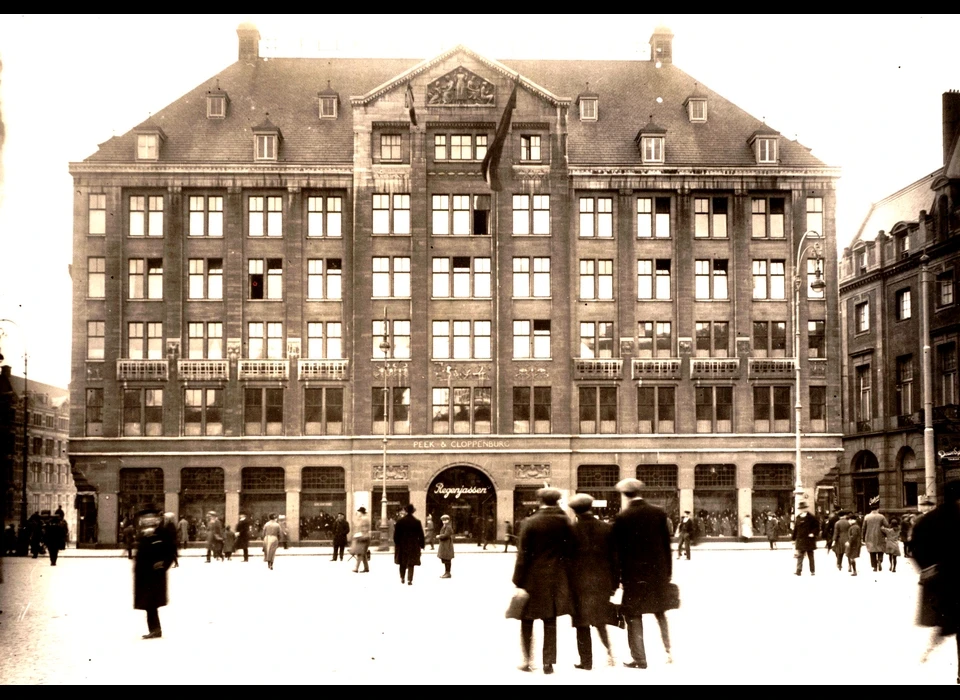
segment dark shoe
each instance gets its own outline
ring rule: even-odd
[[[551,664],[544,664],[543,669],[543,673],[546,675],[550,675],[554,673],[553,665]]]
[[[802,572],[799,571],[795,572],[795,575],[799,577],[800,575],[801,577],[801,573]]]
[[[159,629],[142,636],[142,639],[147,639],[158,638],[162,637],[162,633]]]
[[[407,584],[408,585],[412,586],[412,580],[410,581],[408,581]]]
[[[577,669],[586,670],[592,670],[592,665],[590,664],[576,664],[573,666]]]
[[[630,662],[624,662],[624,666],[628,668],[639,669],[647,669],[647,661],[640,662],[632,661]]]

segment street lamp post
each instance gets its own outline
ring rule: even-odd
[[[384,317],[383,336],[379,348],[383,355],[383,377],[384,381],[383,392],[383,419],[384,423],[382,443],[382,475],[381,509],[379,530],[380,538],[379,551],[385,551],[389,550],[387,518],[387,476],[388,412],[388,371],[387,360],[391,346],[387,334],[387,321]]]
[[[800,352],[800,294],[803,283],[803,275],[800,268],[805,253],[811,250],[818,264],[823,258],[820,243],[823,239],[822,233],[811,230],[804,233],[799,242],[794,270],[794,293],[793,316],[794,338],[795,394],[795,414],[794,421],[795,443],[795,477],[794,500],[794,518],[799,511],[799,505],[804,495],[802,477],[801,450],[801,375]],[[826,289],[819,263],[815,269],[815,278],[810,284],[811,289],[818,292]],[[804,244],[808,237],[815,240],[805,248]]]
[[[0,319],[0,323],[10,323],[17,327],[23,337],[24,377],[23,406],[23,421],[22,430],[23,434],[22,449],[21,482],[20,526],[25,528],[27,519],[27,489],[28,467],[28,428],[29,422],[28,415],[29,411],[28,394],[28,357],[25,337],[22,328],[14,321],[10,319]]]

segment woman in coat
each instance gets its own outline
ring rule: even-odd
[[[147,511],[140,516],[140,532],[137,544],[134,568],[134,608],[147,611],[148,634],[144,635],[143,639],[160,638],[162,633],[158,610],[167,604],[167,571],[172,564],[175,554],[175,543],[169,535],[169,531],[161,526],[162,520],[159,512]]]
[[[848,561],[848,570],[852,576],[857,576],[856,561],[861,552],[862,542],[861,528],[855,515],[849,515],[850,527],[847,533],[847,541],[845,546],[845,550]]]
[[[889,572],[896,572],[898,558],[901,554],[900,543],[900,521],[896,518],[892,518],[890,524],[890,528],[881,528],[886,538],[886,552],[889,558]]]
[[[596,628],[601,641],[606,649],[608,666],[616,665],[606,628],[606,624],[615,624],[615,609],[609,599],[616,587],[617,567],[611,540],[611,526],[595,517],[592,510],[593,497],[586,494],[577,494],[569,502],[570,508],[575,512],[577,519],[573,527],[574,536],[572,562],[569,571],[574,603],[572,623],[576,630],[580,663],[574,666],[579,669],[590,670],[593,662],[592,653],[591,627]]]
[[[454,549],[453,540],[454,532],[448,515],[443,515],[441,518],[442,527],[438,536],[439,543],[437,556],[444,563],[445,571],[441,578],[451,579],[451,564],[454,557]]]
[[[419,520],[413,516],[415,509],[414,505],[410,504],[405,507],[406,514],[397,521],[394,528],[393,539],[395,547],[395,563],[399,566],[401,582],[411,586],[414,574],[414,567],[421,564],[421,552],[425,545],[425,538],[423,528]]]
[[[230,560],[235,549],[235,544],[237,535],[228,524],[225,527],[223,538],[223,553],[226,559]]]
[[[742,518],[740,530],[740,536],[741,542],[748,542],[753,536],[753,525],[752,518],[748,515],[746,515]]]
[[[436,534],[435,527],[432,516],[428,514],[424,525],[425,531],[425,543],[430,545],[431,549],[435,549]]]
[[[277,514],[270,514],[269,519],[263,529],[262,535],[264,554],[264,558],[267,563],[270,570],[272,570],[275,556],[282,534],[281,527],[277,520]]]

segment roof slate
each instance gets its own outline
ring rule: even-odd
[[[881,230],[889,233],[899,222],[917,222],[921,209],[929,212],[933,210],[935,194],[930,185],[944,172],[941,168],[880,201],[872,205],[859,230],[851,243],[852,248],[858,241],[874,241]]]

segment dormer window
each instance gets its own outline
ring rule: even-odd
[[[279,149],[282,140],[282,136],[278,127],[274,125],[267,119],[264,123],[258,126],[253,129],[255,141],[255,160],[260,161],[277,161]]]
[[[779,133],[765,125],[752,134],[748,142],[754,152],[756,163],[761,165],[772,164],[777,164],[779,161],[778,144],[779,138]]]
[[[691,122],[703,122],[707,121],[707,102],[705,98],[690,98],[687,102],[688,115]]]
[[[319,107],[319,119],[336,119],[338,115],[339,94],[331,88],[329,80],[326,89],[318,93]]]
[[[598,121],[598,94],[587,91],[578,96],[577,100],[580,111],[580,121]],[[589,89],[589,82],[587,86]]]
[[[666,129],[653,123],[651,115],[651,121],[646,124],[640,131],[635,138],[635,142],[640,150],[641,160],[642,164],[661,164],[665,162],[665,139]]]
[[[159,159],[160,147],[165,134],[157,127],[148,127],[148,128],[137,130],[136,135],[136,157],[138,161],[156,161]]]
[[[212,119],[222,119],[226,117],[227,99],[226,94],[222,92],[211,92],[207,94],[207,118]]]

